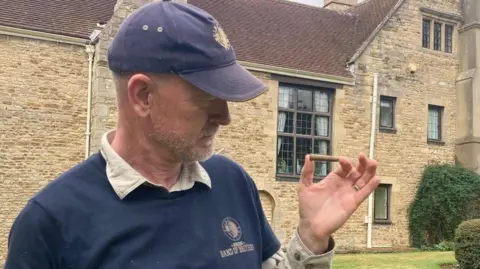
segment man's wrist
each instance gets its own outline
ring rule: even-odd
[[[325,237],[318,238],[314,235],[309,225],[303,224],[301,223],[298,227],[298,233],[301,239],[305,246],[306,247],[315,255],[319,255],[324,253],[328,251],[330,241],[330,237],[329,235],[323,236]]]

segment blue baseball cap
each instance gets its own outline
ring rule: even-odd
[[[226,34],[216,19],[205,11],[190,4],[170,1],[161,1],[144,5],[135,11],[123,21],[116,35],[108,48],[108,65],[113,72],[120,73],[142,72],[172,74],[176,74],[200,89],[216,97],[227,101],[238,102],[247,101],[260,95],[267,90],[266,85],[237,62],[234,50]]]

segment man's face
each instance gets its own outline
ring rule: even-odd
[[[214,139],[219,129],[220,125],[226,125],[230,123],[230,117],[227,102],[216,98],[204,92],[177,76],[164,76],[158,79],[154,79],[154,84],[155,89],[150,92],[147,98],[150,105],[145,124],[147,135],[153,146],[163,150],[167,149],[172,158],[185,162],[198,161],[203,160],[213,155]]]

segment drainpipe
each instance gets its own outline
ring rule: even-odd
[[[374,158],[374,151],[376,128],[377,101],[378,83],[378,73],[374,74],[373,86],[372,101],[371,124],[370,142],[369,151],[369,158],[372,159]],[[372,248],[372,243],[373,209],[373,193],[370,193],[368,200],[368,213],[367,222],[368,226],[367,233],[367,248]]]
[[[89,159],[88,158],[90,154],[91,134],[91,121],[92,99],[92,89],[93,65],[93,61],[95,53],[95,46],[99,40],[100,35],[103,29],[105,28],[106,24],[101,23],[97,23],[97,29],[94,29],[90,35],[90,39],[85,46],[85,50],[88,55],[88,83],[87,106],[87,117],[86,121],[85,142],[85,159]]]
[[[87,117],[86,121],[85,142],[85,159],[89,158],[90,152],[90,144],[91,138],[90,140],[91,132],[91,118],[92,96],[92,82],[93,62],[93,58],[95,51],[95,46],[88,44],[85,49],[88,54],[88,83],[87,106]]]

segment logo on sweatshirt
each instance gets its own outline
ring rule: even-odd
[[[234,219],[230,217],[226,217],[222,222],[222,225],[223,231],[226,236],[233,241],[237,241],[241,238],[242,234],[242,231],[240,226],[238,222]]]
[[[220,251],[220,254],[222,258],[246,252],[254,251],[255,249],[253,244],[248,244],[242,241],[239,241],[242,237],[243,234],[242,229],[238,221],[230,217],[226,217],[222,222],[222,229],[227,238],[235,242],[228,248]]]

